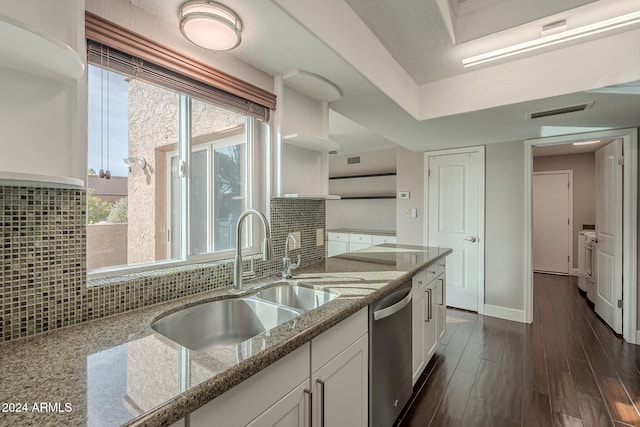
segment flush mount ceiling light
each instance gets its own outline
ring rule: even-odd
[[[544,35],[537,39],[496,50],[483,54],[463,59],[462,62],[464,67],[469,67],[500,59],[542,48],[604,32],[635,24],[640,23],[640,11],[635,12],[576,28],[548,35]]]
[[[202,0],[184,2],[180,9],[180,28],[183,35],[190,41],[195,44],[204,48],[216,51],[223,51],[232,49],[240,45],[241,37],[242,23],[238,17],[232,10],[217,2]]]
[[[597,144],[601,142],[600,140],[596,140],[592,141],[587,141],[577,142],[573,142],[572,145],[577,146],[590,145]]]

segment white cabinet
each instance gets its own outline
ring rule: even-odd
[[[367,248],[369,247],[386,243],[396,243],[396,236],[388,235],[366,234],[360,233],[338,232],[327,232],[327,256],[330,257],[339,255],[345,253]]]
[[[289,354],[198,409],[189,415],[190,427],[206,427],[214,425],[235,426],[245,426],[255,420],[269,409],[277,405],[286,396],[297,389],[304,382],[308,387],[310,350],[311,346],[307,343]],[[284,412],[281,407],[273,410]]]
[[[250,427],[269,427],[273,426],[282,427],[290,427],[309,426],[310,416],[310,409],[309,404],[311,397],[311,393],[308,387],[308,380],[305,381],[247,425]]]
[[[349,237],[348,233],[343,233],[327,232],[327,249],[329,257],[339,255],[348,252]]]
[[[426,293],[425,306],[426,316],[424,320],[424,327],[423,331],[424,335],[424,345],[425,351],[424,355],[425,359],[425,366],[431,358],[435,352],[438,342],[437,319],[435,315],[435,300],[436,294],[435,289],[437,280],[432,280],[427,286],[425,292]]]
[[[370,247],[372,246],[373,236],[368,234],[349,234],[348,252],[350,252]]]
[[[314,373],[312,377],[313,391],[313,426],[357,426],[366,427],[368,423],[368,335],[366,334]]]
[[[439,343],[445,333],[446,319],[446,274],[442,273],[436,280],[436,284],[434,291],[436,302],[434,307],[437,329],[437,333],[438,341]]]
[[[424,326],[423,324],[426,317],[425,290],[426,286],[421,280],[414,277],[412,288],[413,293],[412,306],[412,376],[414,385],[425,367]]]
[[[368,308],[363,309],[296,350],[195,411],[188,416],[190,427],[200,427],[216,425],[261,427],[266,426],[292,427],[331,426],[368,426]]]
[[[397,240],[396,236],[386,235],[373,235],[372,237],[373,242],[372,243],[375,247],[375,245],[379,245],[387,243],[390,243],[395,244]]]
[[[412,288],[414,292],[412,326],[412,373],[414,385],[424,369],[435,352],[445,331],[446,325],[446,280],[445,273],[446,265],[443,257],[428,266],[413,277]]]
[[[311,363],[313,395],[313,426],[368,426],[368,308],[364,308],[358,312],[313,340],[311,344],[312,351],[311,358]]]

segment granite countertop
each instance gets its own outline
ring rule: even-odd
[[[387,244],[326,259],[324,263],[294,271],[294,278],[286,282],[321,288],[339,294],[337,299],[238,345],[222,349],[199,351],[189,350],[153,331],[150,326],[157,319],[187,306],[212,300],[237,297],[227,287],[16,341],[0,344],[0,425],[75,425],[104,426],[119,425],[154,426],[169,425],[190,413],[392,290],[438,258],[451,254],[451,249]],[[275,276],[246,283],[242,296],[253,294],[258,289],[281,281]]]

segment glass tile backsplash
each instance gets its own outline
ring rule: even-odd
[[[232,283],[233,267],[231,260],[168,268],[86,281],[86,192],[82,190],[0,186],[1,209],[0,214],[0,234],[2,241],[2,260],[0,270],[2,289],[0,296],[0,342],[12,340],[162,302],[228,285]],[[259,256],[254,257],[254,267],[259,277],[279,271],[287,233],[300,231],[302,248],[291,251],[292,258],[302,255],[302,266],[312,265],[323,261],[325,256],[325,244],[316,245],[316,230],[325,228],[325,200],[281,199],[271,199],[270,215],[274,256],[270,262],[263,262]]]

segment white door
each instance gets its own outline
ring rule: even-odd
[[[623,240],[622,229],[622,189],[623,167],[617,163],[622,154],[622,141],[617,140],[602,148],[596,152],[596,228],[595,267],[596,287],[595,310],[608,325],[617,333],[622,333],[622,309],[618,307],[618,301],[622,299],[622,244]]]
[[[453,307],[476,311],[483,302],[481,298],[484,276],[483,242],[481,238],[484,225],[484,148],[472,147],[465,149],[427,153],[427,184],[428,194],[427,201],[428,245],[452,248],[453,252],[447,259],[446,273],[447,277],[446,304]]]
[[[552,172],[537,172],[533,174],[533,189],[532,193],[533,215],[533,271],[569,275],[570,269],[571,255],[570,257],[572,228],[571,213],[571,175],[569,171],[556,171]]]

